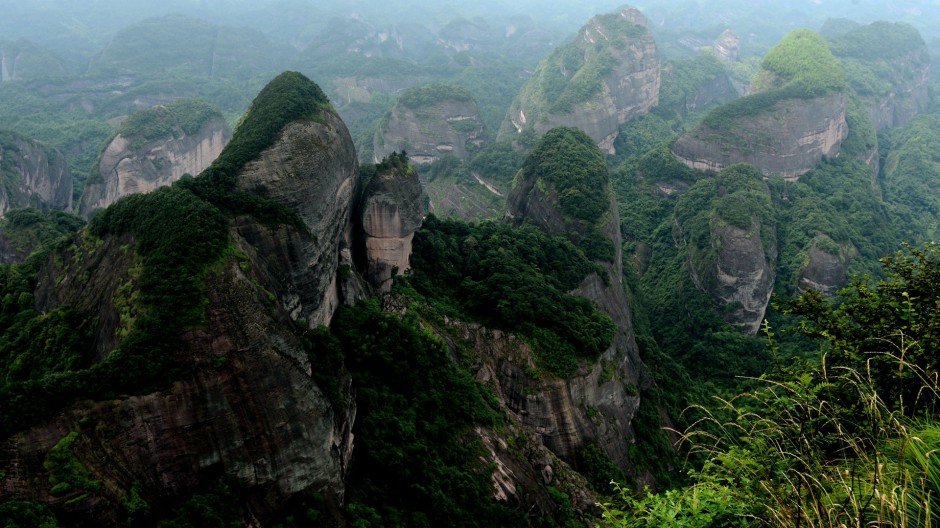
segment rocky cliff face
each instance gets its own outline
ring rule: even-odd
[[[310,376],[311,367],[303,348],[291,330],[293,324],[288,315],[266,304],[266,295],[254,270],[246,271],[233,259],[207,279],[206,325],[184,335],[179,357],[193,360],[195,368],[164,391],[132,397],[120,396],[104,401],[83,401],[69,406],[50,421],[12,435],[0,448],[0,464],[7,476],[0,491],[0,497],[36,500],[79,517],[89,516],[102,524],[113,523],[122,516],[122,503],[132,488],[157,511],[168,511],[195,490],[211,487],[222,474],[250,490],[250,508],[260,520],[274,514],[299,492],[316,491],[342,499],[343,475],[352,450],[351,426],[356,412],[351,402],[347,408],[335,408]],[[57,286],[44,282],[38,295],[41,304],[87,297],[87,307],[112,306],[111,287],[97,289],[126,275],[134,254],[118,249],[126,241],[109,240],[101,250],[103,266],[90,268],[87,284],[69,274]],[[51,494],[52,485],[42,463],[47,453],[70,432],[78,433],[72,451],[77,461],[103,486],[100,492],[72,506],[67,502],[81,495],[81,490]],[[99,328],[109,328],[106,321],[100,320]]]
[[[694,249],[690,256],[690,267],[696,286],[708,292],[722,309],[722,316],[726,322],[739,327],[748,334],[756,334],[762,323],[775,285],[777,248],[774,241],[769,250],[765,250],[760,224],[756,219],[747,230],[731,225],[713,224],[711,235],[712,247],[716,252],[714,260],[710,260],[704,269],[696,269]]]
[[[44,210],[58,210],[70,212],[72,208],[72,177],[66,160],[62,154],[39,143],[16,134],[3,132],[0,136],[0,171],[4,184],[0,190],[0,214],[14,208],[33,207]]]
[[[684,241],[681,245],[685,253],[686,267],[695,287],[709,296],[715,309],[727,323],[738,327],[746,333],[755,334],[760,328],[775,285],[778,250],[776,216],[771,200],[770,192],[760,172],[752,166],[737,165],[723,171],[711,178],[700,180],[683,194],[677,202],[673,231],[673,238]]]
[[[781,176],[789,180],[795,180],[816,166],[823,157],[835,157],[839,154],[842,142],[849,135],[846,120],[846,94],[834,93],[822,97],[811,99],[786,99],[777,102],[765,111],[756,115],[736,120],[732,127],[719,129],[704,124],[697,129],[682,136],[674,145],[672,151],[675,157],[691,168],[718,171],[737,163],[746,163],[756,166],[767,176]]]
[[[414,233],[420,226],[425,213],[425,202],[421,184],[415,171],[406,165],[387,169],[374,175],[366,187],[361,205],[361,222],[364,240],[366,264],[365,277],[376,292],[389,292],[395,274],[404,272],[410,268],[409,261]]]
[[[487,140],[487,134],[477,105],[467,93],[455,88],[440,86],[428,86],[406,91],[386,117],[385,125],[376,131],[373,142],[373,162],[377,163],[394,152],[406,151],[411,161],[417,164],[429,163],[446,156],[453,156],[464,160],[473,152],[481,148]]]
[[[236,222],[238,233],[255,248],[268,276],[275,286],[274,293],[293,318],[303,320],[313,327],[328,323],[340,302],[338,271],[343,248],[352,248],[350,221],[358,183],[358,165],[352,140],[342,120],[331,112],[324,112],[322,122],[308,121],[293,122],[283,129],[279,140],[246,165],[238,174],[237,189],[254,194],[262,194],[298,215],[304,225],[302,229],[266,226],[250,220]]]
[[[720,58],[728,62],[734,62],[738,60],[740,49],[740,39],[736,33],[730,29],[725,29],[716,40],[713,45],[716,55]]]
[[[820,234],[812,242],[807,253],[807,260],[798,280],[798,287],[799,291],[816,290],[827,296],[835,295],[837,291],[847,285],[849,261],[856,255],[856,251],[851,246],[847,249],[837,244],[827,236]]]
[[[570,126],[579,128],[589,135],[602,150],[614,153],[613,143],[619,131],[619,125],[636,116],[646,112],[658,103],[660,84],[660,62],[655,42],[646,28],[646,19],[637,9],[628,8],[614,14],[594,17],[579,31],[574,41],[558,49],[547,59],[542,61],[513,103],[499,133],[499,140],[511,140],[528,129],[540,135],[557,126]]]
[[[613,318],[616,328],[614,339],[597,363],[584,368],[570,378],[542,384],[541,391],[532,391],[518,365],[506,373],[504,391],[510,395],[510,408],[514,405],[526,416],[523,421],[543,433],[543,443],[564,460],[572,464],[576,451],[592,440],[597,442],[614,461],[631,474],[635,470],[628,456],[625,438],[633,439],[631,423],[641,402],[641,391],[651,388],[652,380],[640,357],[634,334],[631,311],[623,280],[620,223],[617,203],[606,177],[604,184],[606,210],[594,225],[588,225],[563,213],[559,204],[559,192],[551,180],[523,170],[508,200],[508,217],[513,223],[534,225],[551,234],[579,238],[592,228],[613,244],[613,258],[609,261],[596,261],[605,271],[588,275],[573,293],[588,299]],[[586,411],[595,407],[602,416],[601,420],[592,420]],[[601,372],[606,363],[614,372],[604,377]],[[555,156],[568,156],[570,152],[554,152]]]
[[[269,526],[298,495],[320,492],[330,504],[342,502],[346,468],[351,456],[355,400],[348,375],[340,372],[330,393],[315,379],[327,368],[316,361],[300,318],[311,326],[328,323],[341,297],[339,269],[350,234],[352,199],[358,189],[358,166],[346,125],[320,101],[315,115],[286,122],[271,143],[235,174],[234,190],[262,194],[296,218],[296,223],[265,224],[246,214],[229,219],[228,249],[205,273],[201,321],[180,326],[179,334],[168,337],[173,379],[154,391],[127,395],[115,391],[93,398],[63,398],[54,414],[12,434],[0,444],[0,501],[23,499],[45,503],[61,516],[113,526],[127,516],[129,500],[143,500],[155,512],[168,512],[196,493],[204,493],[225,478],[236,487],[248,513],[244,523]],[[36,310],[44,313],[67,307],[80,321],[88,342],[87,361],[107,369],[114,354],[120,355],[143,316],[142,285],[150,275],[133,234],[94,236],[86,229],[73,239],[73,244],[50,257],[39,272],[34,293]],[[54,450],[65,451],[72,471],[82,475],[85,484],[62,485],[46,461]],[[271,91],[288,98],[320,91],[295,74]],[[194,200],[190,193],[176,188],[161,195]],[[177,218],[183,227],[189,218]]]
[[[209,120],[194,134],[187,134],[178,128],[163,137],[142,142],[118,133],[101,154],[98,170],[98,178],[87,186],[79,206],[79,214],[86,218],[94,211],[106,207],[120,198],[129,194],[149,192],[178,180],[185,174],[197,175],[217,158],[231,137],[231,130],[222,118]]]

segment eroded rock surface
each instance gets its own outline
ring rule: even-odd
[[[390,291],[394,275],[404,272],[410,268],[409,259],[412,249],[412,241],[415,231],[420,227],[425,214],[424,195],[417,173],[405,164],[400,167],[394,167],[374,175],[366,187],[361,208],[361,220],[364,238],[366,263],[366,279],[377,292]]]
[[[737,120],[732,130],[716,130],[704,124],[697,129],[682,136],[674,145],[672,151],[675,157],[691,168],[718,171],[737,163],[746,163],[756,166],[765,176],[781,176],[789,180],[795,180],[816,166],[823,157],[835,157],[839,155],[842,142],[849,134],[846,119],[846,94],[833,93],[822,97],[811,99],[788,99],[777,102],[767,111],[754,116]]]
[[[614,153],[613,145],[622,123],[646,112],[658,103],[661,82],[659,54],[655,42],[646,27],[647,20],[636,8],[626,8],[617,13],[592,18],[577,34],[575,41],[561,48],[541,62],[510,108],[508,117],[500,129],[499,140],[511,140],[530,128],[537,134],[543,134],[554,127],[567,126],[579,128],[589,135],[603,151]],[[598,76],[597,88],[588,89],[586,85],[590,76]],[[566,58],[570,56],[577,67],[573,69]],[[547,88],[554,85],[563,86],[561,91]]]
[[[328,324],[340,302],[337,272],[342,248],[352,246],[347,227],[351,217],[353,201],[358,185],[358,166],[354,147],[345,124],[333,112],[323,111],[323,122],[297,121],[290,123],[282,130],[279,140],[246,165],[238,174],[237,189],[263,195],[297,215],[302,222],[302,229],[282,225],[267,226],[248,219],[241,219],[237,224],[238,232],[254,247],[275,287],[275,295],[295,319],[300,319],[315,327],[321,324]]]
[[[776,277],[776,243],[771,244],[769,252],[765,249],[760,224],[755,220],[749,229],[743,229],[729,224],[712,226],[712,246],[716,252],[716,259],[707,261],[707,267],[698,270],[694,264],[690,265],[693,278],[697,286],[711,294],[717,305],[722,306],[722,317],[728,323],[739,327],[748,334],[756,334],[760,328],[773,291]]]
[[[0,136],[0,166],[4,183],[0,188],[0,214],[14,208],[33,207],[43,210],[57,210],[72,212],[72,176],[66,159],[62,154],[39,143],[14,133],[4,132]]]
[[[464,159],[484,145],[487,140],[487,134],[476,102],[461,90],[452,87],[430,86],[415,89],[404,93],[389,113],[385,125],[376,131],[373,142],[373,162],[377,163],[394,152],[406,151],[413,163],[420,164],[429,163],[447,156]],[[420,94],[430,94],[424,98]]]
[[[197,133],[189,135],[178,129],[164,137],[139,144],[118,133],[101,154],[98,170],[98,178],[87,185],[79,207],[79,214],[86,218],[95,210],[104,208],[126,195],[137,193],[146,193],[179,180],[185,174],[197,175],[210,165],[219,155],[231,137],[231,131],[223,119],[214,119],[204,124]]]

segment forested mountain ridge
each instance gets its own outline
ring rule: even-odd
[[[923,42],[904,25],[873,24],[891,46],[875,54],[836,44],[866,26],[833,23],[826,42],[812,32],[796,31],[763,58],[733,58],[734,38],[720,43],[729,53],[717,56],[714,37],[722,27],[682,38],[687,48],[710,47],[661,66],[659,105],[617,127],[614,155],[601,150],[587,131],[568,126],[411,165],[408,154],[393,149],[373,158],[378,121],[364,121],[394,107],[424,142],[454,128],[442,114],[427,116],[442,94],[465,116],[478,99],[469,138],[523,81],[512,58],[494,66],[488,53],[512,40],[508,27],[458,19],[435,30],[438,44],[419,53],[410,39],[427,29],[349,19],[322,32],[324,89],[298,72],[284,72],[262,88],[216,161],[196,176],[130,196],[92,214],[89,224],[59,211],[10,210],[0,219],[0,516],[17,526],[792,526],[911,519],[926,527],[931,509],[921,507],[939,486],[930,451],[940,446],[933,422],[936,368],[936,248],[894,254],[901,239],[918,243],[937,237],[937,116],[919,102],[928,66],[923,61]],[[738,119],[740,82],[756,72],[752,88],[776,104],[772,119],[814,118],[815,98],[843,97],[839,153],[814,159],[818,145],[808,140],[797,146],[808,168],[795,177],[733,162],[719,171],[695,170],[673,155],[679,136],[694,134],[723,115]],[[119,77],[95,87],[122,106],[88,110],[104,100],[69,95],[58,101],[96,118],[113,111],[107,130],[159,157],[148,141],[162,142],[217,121],[218,111],[177,94],[125,90]],[[888,87],[862,94],[866,75],[890,70]],[[195,53],[179,71],[187,79],[206,57]],[[873,107],[892,109],[879,134]],[[473,213],[490,219],[471,223],[441,217]],[[482,37],[508,31],[496,45]]]
[[[823,38],[809,30],[798,30],[791,33],[766,56],[750,90],[751,94],[715,109],[704,119],[700,127],[684,135],[674,145],[673,152],[684,164],[696,169],[717,171],[736,163],[748,163],[757,167],[766,175],[795,179],[811,169],[824,157],[838,157],[842,141],[847,137],[845,81],[841,70]]]
[[[592,159],[603,192],[582,234],[572,239],[532,229],[430,225],[416,234],[423,206],[416,174],[398,153],[377,166],[363,192],[351,139],[320,88],[299,74],[287,71],[263,89],[219,158],[200,175],[148,193],[126,196],[97,214],[90,225],[20,266],[5,269],[5,323],[3,414],[7,439],[0,456],[5,478],[3,501],[26,511],[52,511],[61,521],[146,524],[151,511],[167,520],[187,518],[186,504],[201,500],[216,515],[273,522],[301,506],[329,520],[346,501],[346,517],[385,519],[378,524],[399,524],[402,510],[436,518],[450,509],[484,508],[480,523],[562,522],[589,514],[596,498],[581,474],[602,483],[609,473],[650,480],[649,470],[624,443],[651,379],[639,359],[622,282],[615,234],[618,221],[601,154],[583,132],[565,130]],[[348,308],[370,294],[361,272],[380,290],[408,265],[411,243],[401,243],[394,256],[369,243],[387,232],[415,241],[418,261],[404,289],[385,299],[404,307],[404,316],[382,314],[375,304]],[[459,243],[479,245],[479,261],[466,263],[466,279],[428,288],[454,269],[430,257],[427,237],[451,237],[466,229],[483,230]],[[514,263],[484,252],[505,253],[504,241],[514,239],[518,262],[531,267],[530,285],[505,282],[484,268]],[[560,190],[563,173],[538,159],[563,158],[568,147],[548,143],[533,156],[530,169]],[[399,484],[415,477],[428,486],[450,486],[458,501],[443,507],[419,498],[423,492]],[[438,312],[439,303],[457,307],[443,292],[459,283],[476,296],[478,311]],[[485,298],[500,299],[509,285],[528,300],[526,305],[501,304],[515,315],[493,320]],[[431,449],[426,458],[406,462],[421,467],[423,478],[390,462],[396,449]],[[417,431],[400,438],[387,422],[394,402],[399,424],[412,419]],[[437,463],[463,476],[464,484],[446,484]],[[502,447],[504,427],[520,436],[513,447]],[[37,334],[50,337],[24,349],[15,345]],[[428,423],[448,404],[446,424]],[[424,390],[414,383],[430,372],[434,380]],[[386,378],[388,368],[404,369],[397,379]],[[404,354],[390,367],[386,354]],[[490,450],[481,467],[479,449]],[[470,321],[490,322],[497,332]],[[551,264],[564,253],[566,263]]]
[[[514,101],[500,129],[498,139],[510,141],[527,132],[540,135],[557,126],[574,126],[582,129],[605,151],[611,153],[621,124],[647,111],[658,102],[660,83],[660,64],[655,42],[647,27],[647,20],[636,8],[625,8],[618,12],[592,18],[578,33],[574,41],[558,48],[546,59],[542,61]]]
[[[90,519],[106,523],[145,518],[152,509],[168,514],[195,493],[222,493],[215,480],[226,474],[256,491],[244,496],[259,517],[276,515],[291,496],[308,489],[341,498],[344,467],[348,463],[355,404],[339,365],[316,361],[309,334],[295,325],[293,318],[309,318],[315,326],[332,316],[331,295],[325,290],[302,296],[294,292],[306,276],[289,270],[301,253],[279,254],[264,250],[276,243],[291,248],[315,229],[334,263],[312,278],[335,286],[339,247],[356,187],[356,162],[351,140],[319,88],[297,74],[284,74],[270,83],[257,99],[235,137],[214,165],[198,178],[119,201],[53,254],[8,271],[6,288],[22,292],[23,303],[7,306],[6,314],[45,321],[34,331],[6,322],[4,335],[10,340],[16,332],[66,336],[41,350],[6,349],[3,397],[5,500],[28,499],[49,504],[69,523]],[[271,198],[246,201],[239,188],[261,186],[256,167],[273,159],[281,178],[318,185],[332,196],[334,236],[309,223],[312,217],[271,188]],[[282,159],[298,144],[326,144],[319,156],[291,166]],[[39,355],[61,354],[56,363]],[[314,381],[321,373],[333,381]],[[319,283],[306,280],[305,291]],[[21,272],[25,281],[10,280]],[[236,212],[253,216],[229,217]]]

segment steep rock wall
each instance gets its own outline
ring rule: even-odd
[[[777,248],[775,240],[771,245],[769,251],[765,250],[760,225],[756,219],[748,230],[715,221],[711,229],[712,248],[715,252],[715,258],[705,260],[707,266],[699,267],[695,263],[698,259],[690,252],[690,268],[697,287],[708,292],[722,309],[722,316],[726,322],[739,327],[748,334],[756,334],[760,328],[775,285]]]
[[[237,190],[266,196],[298,216],[303,227],[265,226],[247,218],[239,219],[236,224],[239,233],[255,248],[275,289],[276,296],[294,318],[303,320],[313,327],[329,323],[340,302],[339,280],[337,275],[342,249],[352,247],[349,228],[354,197],[358,190],[358,166],[353,142],[345,125],[339,117],[330,111],[323,111],[321,121],[294,121],[283,129],[277,142],[243,167],[238,175]]]
[[[856,249],[849,244],[848,249],[833,242],[828,236],[820,234],[813,241],[807,251],[805,264],[800,273],[797,286],[800,291],[816,290],[827,296],[835,295],[838,290],[846,286],[848,279],[848,265],[852,258],[857,255]]]
[[[0,488],[0,497],[35,500],[106,524],[120,518],[127,493],[134,486],[141,497],[158,510],[168,509],[197,490],[209,488],[224,474],[247,490],[248,508],[259,521],[268,518],[300,491],[315,491],[342,499],[343,477],[352,449],[351,425],[356,414],[347,379],[344,386],[347,406],[340,409],[330,402],[311,377],[311,365],[288,314],[269,303],[254,261],[248,269],[231,258],[207,279],[206,325],[184,334],[178,356],[196,367],[163,391],[131,397],[118,395],[112,400],[75,402],[47,422],[17,433],[0,445],[0,464],[7,476]],[[99,250],[106,264],[81,279],[70,274],[56,286],[49,262],[37,295],[40,306],[57,299],[90,298],[77,309],[89,312],[113,302],[113,289],[105,284],[116,276],[126,276],[134,253],[119,249],[126,241],[110,239]],[[42,465],[47,452],[71,431],[79,433],[71,450],[93,479],[102,481],[102,489],[86,500],[67,503],[81,494],[81,490],[50,494],[53,485]],[[236,245],[247,252],[250,248],[236,236]]]
[[[410,268],[409,260],[415,231],[419,228],[425,214],[424,195],[418,176],[411,167],[403,166],[376,174],[367,185],[361,207],[361,222],[364,239],[366,264],[365,277],[377,293],[390,291],[394,273],[403,273]]]
[[[390,154],[397,151],[406,151],[411,161],[417,164],[429,163],[446,156],[453,156],[465,160],[470,154],[484,145],[487,139],[486,131],[477,104],[471,100],[467,101],[446,100],[414,108],[399,104],[393,108],[387,118],[387,124],[375,133],[373,144],[373,162],[377,163]]]
[[[619,125],[646,112],[658,103],[661,83],[659,54],[654,40],[646,28],[647,20],[636,8],[627,8],[616,14],[616,22],[599,17],[592,18],[580,31],[567,52],[582,57],[583,66],[575,71],[568,69],[564,58],[553,56],[541,62],[532,78],[524,87],[513,103],[499,133],[498,140],[511,140],[517,135],[530,128],[538,135],[558,126],[569,126],[579,128],[589,135],[603,151],[614,153],[613,145],[619,131]],[[546,86],[552,83],[564,82],[575,84],[590,76],[598,76],[597,86],[589,96],[560,93],[547,93]],[[633,24],[634,29],[619,33],[615,26],[626,22]],[[602,43],[607,46],[603,57],[595,55],[595,49]],[[565,97],[573,97],[574,102],[559,106],[559,100]]]
[[[13,208],[34,207],[44,210],[57,210],[72,212],[72,176],[66,159],[62,154],[37,142],[15,134],[3,133],[0,137],[0,175],[5,183],[0,189],[0,215]]]
[[[930,77],[930,61],[926,48],[893,60],[885,65],[890,73],[887,78],[891,83],[891,89],[887,94],[862,96],[876,130],[900,127],[910,122],[914,117],[926,113],[930,104],[930,98],[928,88]]]
[[[542,434],[544,444],[566,462],[573,463],[575,453],[590,441],[596,442],[620,467],[629,472],[635,471],[627,450],[633,435],[631,423],[641,402],[641,393],[652,386],[652,379],[640,357],[633,328],[631,311],[622,276],[622,246],[618,205],[608,185],[608,209],[597,228],[613,242],[614,257],[610,262],[596,261],[603,269],[603,276],[597,273],[589,274],[572,293],[589,299],[612,318],[616,328],[614,339],[599,361],[568,378],[542,383],[539,391],[528,388],[522,366],[502,367],[509,369],[503,389],[511,405],[529,414],[522,421],[531,425]],[[566,220],[558,208],[558,197],[553,185],[531,178],[523,177],[510,195],[508,219],[517,224],[532,224],[554,235],[570,236],[584,230],[584,226]],[[588,416],[588,408],[596,408],[603,419],[594,420]],[[603,364],[609,365],[614,372],[606,376],[602,375]]]
[[[95,210],[104,208],[126,195],[149,192],[178,180],[185,174],[197,175],[210,165],[218,156],[231,138],[231,131],[223,120],[211,120],[202,126],[196,134],[188,135],[178,129],[164,137],[136,147],[131,140],[119,134],[106,147],[100,158],[97,180],[87,186],[80,203],[79,214],[86,218]]]
[[[705,125],[680,137],[672,148],[673,156],[693,169],[718,171],[735,163],[746,163],[756,166],[765,176],[781,176],[789,180],[795,180],[816,166],[823,157],[835,157],[839,155],[841,144],[848,134],[846,119],[846,94],[834,93],[813,99],[788,99],[777,102],[770,109],[755,116],[738,119],[732,129],[716,130]]]

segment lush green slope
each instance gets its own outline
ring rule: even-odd
[[[563,377],[569,375],[577,368],[579,358],[594,360],[610,344],[614,330],[612,321],[589,301],[566,293],[576,288],[586,275],[598,270],[581,252],[564,237],[552,237],[535,228],[518,229],[496,223],[466,224],[455,221],[439,221],[431,215],[415,235],[412,261],[413,270],[408,283],[445,315],[478,321],[493,327],[513,331],[523,335],[533,344],[544,369]]]
[[[702,122],[713,129],[732,129],[736,120],[758,115],[771,109],[777,102],[787,99],[804,99],[820,97],[829,93],[845,91],[847,86],[841,67],[830,51],[826,40],[811,30],[794,30],[765,56],[761,68],[752,84],[759,92],[723,105],[708,114]]]
[[[176,136],[179,130],[188,135],[196,134],[204,124],[214,119],[222,121],[223,117],[214,107],[201,100],[179,100],[166,105],[160,105],[136,112],[123,122],[117,131],[131,142],[132,147],[138,147],[149,141],[170,136]]]

